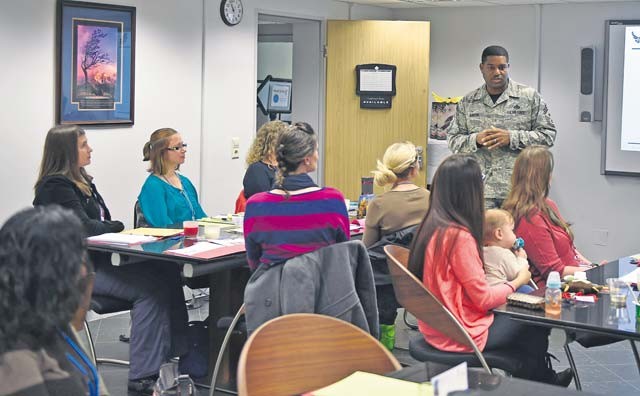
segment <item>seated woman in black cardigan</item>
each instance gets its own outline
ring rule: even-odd
[[[135,391],[150,394],[161,364],[172,357],[186,354],[188,350],[186,334],[187,328],[187,314],[177,264],[166,262],[154,262],[152,271],[147,262],[117,267],[111,265],[109,256],[105,254],[92,254],[91,259],[95,266],[96,273],[94,294],[112,296],[132,303],[131,318],[130,367],[128,388]],[[35,187],[34,205],[58,204],[74,211],[84,226],[86,236],[122,231],[124,227],[121,222],[111,220],[110,212],[85,169],[91,162],[91,150],[84,130],[77,126],[56,126],[50,130],[46,136],[39,177]]]

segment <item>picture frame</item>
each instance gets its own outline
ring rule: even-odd
[[[133,125],[134,121],[135,33],[136,7],[64,0],[58,0],[57,22],[56,123],[61,124],[94,125]]]

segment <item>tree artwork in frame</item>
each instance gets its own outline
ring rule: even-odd
[[[134,71],[135,49],[135,7],[63,0],[59,0],[57,34],[58,39],[56,121],[60,124],[101,125],[132,125],[134,121]]]

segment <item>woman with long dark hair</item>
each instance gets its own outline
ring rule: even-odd
[[[91,257],[96,273],[94,294],[112,296],[132,303],[131,317],[132,321],[130,351],[129,390],[151,393],[160,365],[172,357],[187,353],[187,314],[177,265],[167,262],[141,263],[117,267],[111,265],[110,255],[94,253]],[[91,162],[91,150],[84,130],[77,126],[70,125],[51,128],[46,136],[40,172],[35,188],[34,206],[56,204],[72,210],[83,221],[85,237],[110,232],[119,232],[124,228],[121,222],[111,220],[110,212],[85,169]]]
[[[276,156],[278,164],[278,172],[276,176],[276,187],[270,191],[255,194],[247,202],[244,220],[244,232],[248,263],[253,270],[260,264],[271,264],[284,262],[290,258],[317,250],[322,247],[349,239],[349,221],[342,193],[334,188],[317,186],[308,174],[317,168],[318,150],[316,135],[311,126],[300,121],[283,131],[276,144]]]
[[[552,369],[546,353],[549,330],[516,322],[502,316],[494,317],[490,310],[505,303],[507,296],[529,281],[531,275],[527,268],[523,268],[514,280],[489,287],[483,268],[482,240],[484,215],[484,203],[482,174],[478,163],[471,156],[456,154],[444,160],[436,172],[432,185],[429,210],[420,226],[412,244],[409,265],[410,270],[456,317],[469,334],[480,350],[509,349],[522,352],[523,370],[512,373],[514,376],[566,386],[571,382],[572,374],[570,370],[557,375]],[[465,346],[432,328],[423,322],[419,322],[419,328],[427,343],[441,350],[455,352],[471,352]]]

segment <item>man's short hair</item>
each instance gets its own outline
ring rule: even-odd
[[[496,45],[492,45],[485,48],[482,53],[481,58],[481,62],[484,64],[488,56],[502,56],[506,57],[507,62],[509,62],[509,56],[507,51],[504,47]]]

